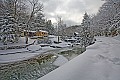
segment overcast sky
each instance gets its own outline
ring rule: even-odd
[[[63,21],[68,25],[71,25],[80,24],[82,20],[82,18],[85,12],[86,12],[91,15],[92,14],[96,14],[99,8],[103,3],[103,1],[99,0],[42,0],[42,2],[44,6],[44,12],[47,19],[51,19],[53,23],[56,22],[57,17],[56,19],[57,15],[58,16],[62,17]]]

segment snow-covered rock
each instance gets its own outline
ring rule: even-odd
[[[37,51],[42,49],[40,45],[31,45],[27,47],[27,50],[32,51]]]
[[[69,46],[69,43],[62,41],[61,43],[57,44],[53,43],[51,46],[51,47],[58,48],[63,48],[71,46],[70,44]]]
[[[60,54],[53,64],[59,66],[61,66],[67,62],[69,61],[63,56],[61,55]]]

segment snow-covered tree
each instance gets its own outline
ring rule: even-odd
[[[90,27],[91,21],[90,17],[86,12],[83,17],[82,24],[81,22],[82,28],[82,42],[85,47],[91,44],[92,40],[93,40],[93,36],[90,31]]]
[[[1,21],[2,23],[0,27],[0,31],[1,41],[4,45],[6,45],[10,43],[13,43],[18,41],[18,37],[16,23],[15,18],[11,16],[9,12],[5,12],[7,13],[5,15],[0,18],[2,18]]]
[[[100,7],[99,11],[96,16],[95,15],[93,19],[92,19],[94,24],[94,28],[95,26],[98,30],[96,31],[99,32],[100,36],[101,35],[104,33],[105,36],[109,36],[111,34],[111,30],[113,32],[114,31],[115,23],[117,23],[119,19],[116,18],[115,20],[115,17],[118,13],[119,15],[120,9],[120,0],[102,0],[106,2]],[[114,28],[113,26],[114,24]]]
[[[110,26],[109,30],[111,34],[111,36],[117,36],[115,35],[119,34],[120,21],[120,12],[116,15],[115,15],[114,19],[113,17],[111,28]]]
[[[26,0],[1,0],[0,3],[0,12],[1,16],[5,15],[6,13],[6,9],[8,13],[9,12],[10,15],[14,17],[14,18],[17,23],[17,27],[19,27],[19,29],[18,29],[20,34],[21,30],[22,32],[24,28],[25,30],[25,26],[24,26],[28,19],[28,15],[27,10],[28,7],[27,6]]]
[[[43,13],[41,12],[40,12],[34,17],[34,21],[33,19],[30,27],[30,30],[38,31],[41,30],[45,30],[45,18]]]
[[[64,29],[66,28],[66,24],[64,24],[64,22],[61,16],[57,16],[57,20],[56,18],[57,22],[57,24],[56,28],[57,26],[56,30],[58,37],[58,43],[59,41],[59,36],[61,36],[61,39],[64,39],[65,35],[65,30]]]
[[[52,24],[51,20],[47,20],[46,23],[46,30],[47,30],[49,34],[55,34],[55,30]]]

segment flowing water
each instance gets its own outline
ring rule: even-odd
[[[75,48],[65,49],[60,49],[49,51],[43,54],[33,58],[27,60],[15,62],[13,63],[9,63],[6,65],[0,65],[0,80],[36,80],[41,77],[45,75],[59,67],[59,66],[53,64],[53,63],[59,56],[57,55],[61,55],[67,59],[68,59],[68,61],[72,59],[80,54],[86,50],[83,48],[73,47]]]

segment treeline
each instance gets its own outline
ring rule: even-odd
[[[120,34],[120,0],[104,0],[105,2],[100,8],[97,14],[98,15],[95,15],[92,19],[92,25],[94,32],[95,35],[100,36],[104,36],[102,35],[109,36],[115,36],[119,34]]]

